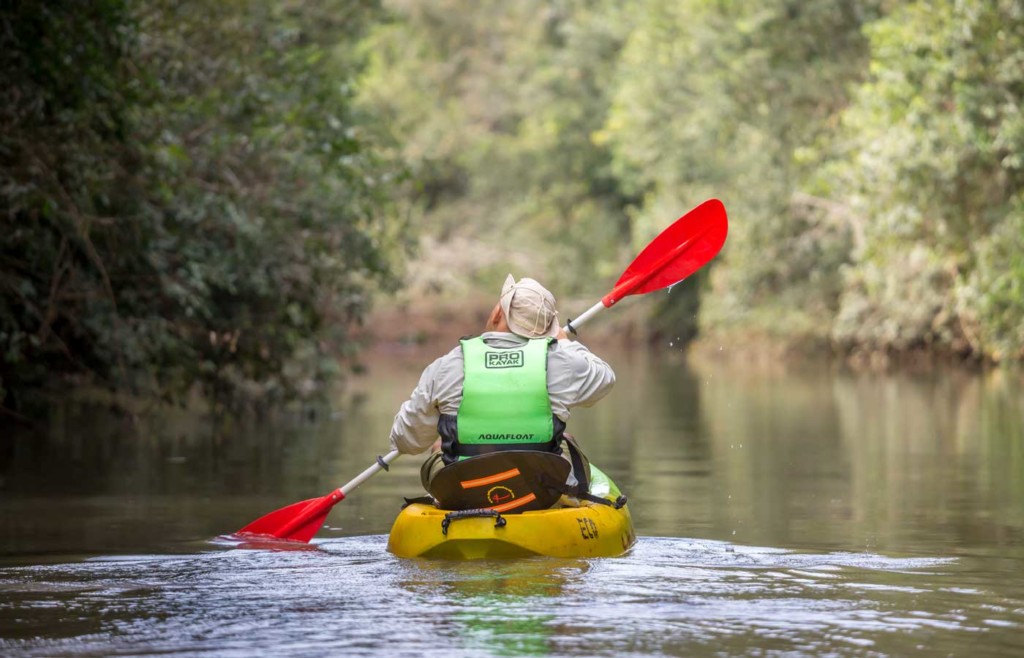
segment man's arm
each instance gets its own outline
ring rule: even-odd
[[[610,366],[580,343],[566,340],[559,340],[554,352],[549,356],[548,385],[553,411],[565,420],[568,416],[568,410],[577,406],[589,407],[607,395],[615,383],[615,374]]]
[[[456,350],[436,360],[424,370],[417,385],[408,400],[403,403],[395,417],[390,435],[391,446],[403,454],[419,454],[429,449],[437,438],[437,425],[441,413],[457,413],[461,390],[461,351]]]

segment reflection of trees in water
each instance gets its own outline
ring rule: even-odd
[[[1,551],[64,551],[119,550],[185,539],[204,539],[233,531],[250,520],[283,505],[326,492],[323,464],[343,450],[343,423],[301,413],[282,413],[262,419],[212,419],[202,411],[165,409],[132,417],[112,412],[108,407],[90,402],[67,401],[53,407],[48,424],[37,433],[21,433],[3,441],[8,448],[1,465],[0,511],[12,522],[3,524]]]
[[[606,401],[574,422],[595,462],[605,468],[629,494],[639,534],[721,538],[756,544],[880,549],[886,546],[910,548],[935,539],[955,545],[1019,543],[1024,529],[1024,452],[1024,385],[1019,375],[1006,370],[980,375],[961,370],[935,371],[926,375],[895,374],[855,376],[836,372],[826,363],[774,368],[731,360],[686,362],[679,353],[613,355],[620,383]]]
[[[744,542],[800,544],[807,524],[814,524],[817,541],[831,541],[828,529],[835,525],[835,516],[842,512],[826,502],[843,498],[847,490],[843,456],[836,434],[837,416],[829,394],[830,374],[824,369],[790,370],[745,364],[700,362],[697,367],[703,390],[702,401],[710,435],[712,476],[707,486],[712,512],[712,536]]]
[[[925,375],[838,375],[826,367],[786,372],[730,362],[686,362],[682,353],[595,349],[615,367],[619,382],[609,397],[592,408],[576,410],[569,424],[595,464],[607,472],[628,496],[639,535],[712,538],[762,545],[878,550],[933,545],[1020,546],[1024,535],[1024,384],[1019,373],[1003,370],[982,374],[941,370]],[[387,432],[398,404],[415,383],[423,358],[392,358],[393,371],[378,367],[372,377],[338,395],[335,413],[283,415],[259,420],[214,422],[190,409],[127,420],[85,404],[66,403],[53,410],[44,438],[25,434],[0,441],[0,511],[6,520],[0,542],[10,550],[86,550],[96,546],[116,550],[168,539],[216,537],[281,506],[324,493],[350,479],[387,449]],[[404,457],[373,478],[333,511],[321,536],[386,533],[405,496],[418,495],[420,457]]]
[[[570,431],[576,433],[592,461],[609,474],[631,501],[634,517],[641,528],[647,520],[657,520],[659,527],[667,527],[682,531],[692,520],[692,513],[678,505],[680,498],[693,502],[692,490],[707,476],[708,434],[702,419],[699,381],[676,353],[663,354],[644,350],[627,351],[597,350],[616,369],[617,383],[611,394],[591,409],[575,411],[570,424]]]
[[[88,494],[160,494],[188,489],[194,492],[266,493],[287,489],[299,478],[307,479],[320,458],[330,427],[303,414],[279,414],[272,418],[211,418],[204,412],[192,410],[165,410],[128,417],[104,406],[70,401],[53,407],[48,425],[40,432],[15,435],[6,468],[6,489],[33,493],[44,485],[49,493]],[[313,437],[312,442],[298,437]]]
[[[844,462],[836,437],[836,415],[830,395],[830,375],[820,371],[797,373],[738,366],[734,363],[689,363],[682,352],[664,351],[616,355],[617,387],[599,412],[601,429],[615,444],[593,460],[608,470],[630,496],[639,533],[765,541],[797,532],[809,513],[807,500],[816,500],[823,486],[831,498],[845,494],[840,468]]]
[[[920,375],[869,375],[836,378],[835,395],[841,412],[843,436],[852,464],[855,521],[863,535],[899,539],[903,545],[934,541],[935,533],[951,535],[945,540],[956,546],[1004,544],[1019,544],[1024,535],[1024,485],[1019,475],[1024,472],[1024,451],[1019,438],[1024,435],[1024,387],[1019,377],[1002,370],[980,375],[954,370]]]

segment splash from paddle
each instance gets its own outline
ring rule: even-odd
[[[717,255],[724,244],[728,230],[725,206],[716,198],[701,204],[675,221],[648,244],[625,270],[611,291],[596,304],[566,326],[566,331],[574,332],[603,308],[609,308],[627,296],[647,293],[677,284],[701,268]],[[300,542],[307,542],[319,531],[331,509],[365,481],[381,470],[387,470],[388,466],[400,454],[394,449],[348,483],[324,496],[305,500],[274,511],[248,524],[235,534],[242,538],[276,539]]]

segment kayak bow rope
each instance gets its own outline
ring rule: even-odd
[[[714,258],[723,246],[728,232],[726,211],[720,200],[709,199],[678,219],[649,243],[625,270],[611,291],[592,307],[566,325],[565,331],[573,333],[602,309],[609,308],[627,296],[643,294],[668,287],[681,282]],[[393,449],[346,484],[324,496],[295,503],[261,517],[239,530],[235,535],[247,537],[273,538],[307,543],[322,526],[330,510],[361,484],[381,470],[385,470],[400,454]]]

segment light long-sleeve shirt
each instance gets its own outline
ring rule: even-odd
[[[417,454],[428,450],[438,437],[437,426],[441,414],[457,415],[462,399],[464,376],[464,365],[461,344],[426,367],[409,399],[403,403],[395,417],[390,436],[391,446],[404,454]],[[547,388],[553,414],[568,422],[571,408],[591,406],[607,394],[615,382],[615,375],[611,367],[580,343],[562,339],[549,346],[547,365]],[[496,348],[509,349],[523,346],[528,340],[513,333],[499,332],[488,332],[481,335],[485,343]]]

